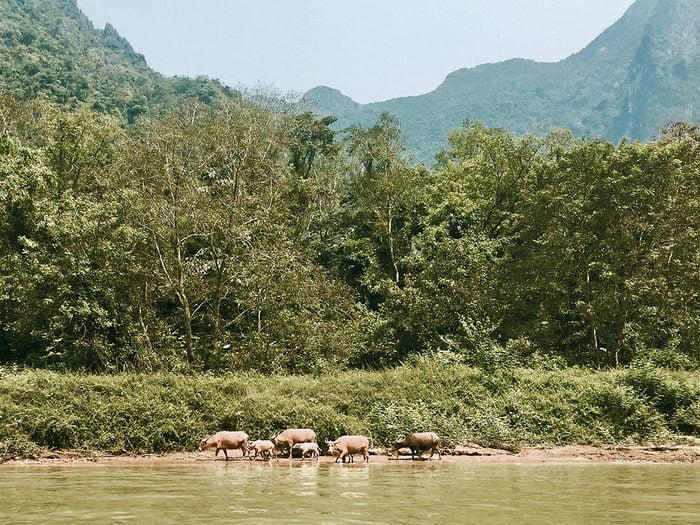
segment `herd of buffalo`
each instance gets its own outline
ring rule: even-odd
[[[198,448],[200,452],[207,449],[216,449],[215,458],[222,449],[228,461],[228,450],[240,449],[244,457],[255,460],[259,454],[263,460],[276,458],[278,449],[287,452],[290,459],[294,450],[300,451],[302,458],[314,457],[317,459],[322,452],[317,442],[317,437],[315,431],[308,429],[287,429],[270,440],[261,440],[249,441],[249,435],[240,431],[233,432],[225,431],[219,432],[206,438],[201,441]],[[360,435],[344,435],[333,441],[326,441],[328,454],[336,457],[336,462],[354,462],[354,455],[362,455],[365,462],[369,462],[370,439]],[[397,458],[401,448],[410,449],[412,460],[417,456],[422,459],[421,453],[431,451],[430,459],[436,452],[441,460],[438,435],[432,432],[421,432],[410,434],[394,443],[393,448]]]

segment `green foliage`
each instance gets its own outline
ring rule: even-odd
[[[423,354],[449,356],[453,361],[492,370],[525,366],[554,369],[570,364],[600,367],[648,364],[693,370],[700,362],[698,237],[700,152],[697,129],[681,124],[668,128],[659,140],[645,144],[577,140],[567,134],[517,138],[504,131],[469,122],[451,135],[451,147],[433,170],[411,165],[404,155],[397,121],[385,114],[372,128],[355,128],[335,142],[327,120],[318,120],[275,102],[240,98],[211,107],[188,102],[159,118],[145,117],[125,131],[116,121],[82,106],[69,113],[43,101],[23,104],[5,96],[0,105],[4,133],[0,137],[0,357],[4,362],[108,371],[133,370],[257,370],[263,372],[321,373],[331,368],[386,368]]]
[[[328,258],[336,264],[339,270],[358,291],[372,308],[376,309],[391,291],[403,283],[405,262],[411,250],[411,239],[420,227],[419,222],[422,206],[425,171],[421,166],[415,167],[409,165],[404,155],[398,122],[388,114],[382,114],[376,124],[366,129],[358,128],[349,130],[345,142],[347,150],[348,172],[343,201],[343,208],[338,214],[338,244],[326,247]]]
[[[207,104],[213,104],[234,95],[232,90],[218,82],[201,77],[192,79],[182,77],[168,78],[150,69],[143,56],[135,52],[129,43],[108,23],[104,29],[96,29],[78,7],[76,0],[4,0],[0,5],[0,90],[28,99],[48,99],[70,109],[84,104],[96,111],[118,117],[125,122],[132,123],[142,114],[156,114],[184,99],[194,99]]]
[[[511,243],[499,269],[508,283],[507,292],[514,309],[507,309],[501,326],[503,337],[529,336],[539,348],[560,348],[573,360],[586,359],[581,353],[587,345],[591,360],[598,366],[628,363],[647,349],[672,349],[697,360],[697,249],[697,207],[700,202],[697,191],[697,136],[688,135],[678,140],[666,138],[650,144],[624,143],[617,148],[599,141],[545,143],[542,156],[546,163],[518,186],[521,210],[510,216],[515,219],[510,230],[517,233],[517,240]],[[676,264],[685,268],[676,274]]]
[[[362,123],[337,134],[333,117],[317,118],[271,95],[244,96],[206,79],[165,78],[152,71],[111,26],[96,31],[72,1],[0,0],[0,363],[75,371],[67,374],[0,369],[0,457],[35,456],[42,447],[139,451],[189,450],[202,435],[224,428],[240,428],[264,438],[288,426],[310,426],[324,439],[344,433],[368,433],[381,444],[411,430],[434,429],[450,444],[467,441],[512,448],[524,443],[615,443],[665,440],[675,433],[700,433],[700,223],[700,131],[690,124],[675,123],[649,143],[577,139],[568,132],[520,136],[470,120],[452,134],[432,170],[413,163],[410,152],[438,151],[444,131],[455,128],[464,113],[521,133],[531,128],[535,119],[547,129],[566,122],[574,132],[647,137],[664,116],[643,101],[678,88],[677,100],[696,100],[696,66],[653,20],[658,14],[687,23],[698,13],[689,0],[636,2],[626,19],[584,51],[555,66],[516,61],[457,72],[431,95],[364,108],[330,90],[320,90],[325,102],[342,106],[339,124]],[[194,372],[236,372],[223,377],[177,375]],[[620,116],[619,107],[647,109]],[[114,376],[88,376],[78,371],[109,372]],[[688,78],[680,83],[669,74],[679,70]],[[534,90],[521,101],[523,85]],[[669,44],[666,55],[653,42]],[[595,110],[580,112],[595,99]]]
[[[370,317],[345,285],[333,278],[315,261],[305,235],[295,223],[296,198],[316,202],[318,192],[327,192],[323,184],[298,187],[299,177],[288,165],[287,149],[299,141],[297,116],[276,105],[237,99],[224,104],[216,111],[200,104],[187,104],[160,119],[146,119],[124,133],[112,121],[82,106],[73,112],[63,112],[48,104],[30,104],[21,112],[9,98],[3,112],[7,133],[1,136],[0,180],[2,275],[0,282],[2,361],[116,372],[121,370],[252,369],[268,372],[306,372],[346,366],[355,352],[365,348]],[[330,146],[319,153],[318,162],[338,149]],[[38,110],[42,117],[27,125],[26,118]]]
[[[683,381],[679,381],[668,372],[656,369],[640,368],[627,371],[624,381],[633,388],[638,395],[643,397],[647,400],[670,420],[674,419],[679,411],[688,409],[694,401],[691,385]]]
[[[647,0],[635,3],[621,21],[580,53],[560,63],[547,65],[518,60],[455,72],[432,94],[363,107],[330,89],[314,90],[324,104],[343,109],[337,117],[318,118],[271,94],[239,94],[206,79],[167,78],[155,73],[111,26],[96,30],[73,1],[5,0],[0,9],[0,362],[106,372],[133,371],[255,370],[266,373],[324,373],[332,369],[393,367],[404,362],[421,363],[424,356],[491,370],[511,370],[521,366],[553,371],[567,366],[696,369],[700,364],[700,224],[700,134],[691,124],[675,123],[649,143],[577,139],[567,132],[520,136],[470,120],[450,134],[448,147],[431,170],[412,162],[412,150],[437,152],[443,136],[467,114],[522,134],[539,122],[542,132],[563,123],[579,134],[590,130],[607,137],[648,137],[664,115],[655,108],[677,108],[674,114],[696,119],[682,101],[695,100],[697,65],[688,39],[672,39],[668,28],[691,25],[700,12],[691,0]],[[677,409],[692,419],[692,404]],[[359,121],[341,134],[333,129]]]
[[[448,446],[472,441],[483,445],[516,448],[524,444],[645,443],[667,440],[678,432],[697,432],[697,407],[700,400],[700,383],[696,374],[668,374],[628,372],[589,372],[577,369],[553,372],[521,370],[489,374],[470,368],[425,360],[420,367],[406,367],[384,372],[355,372],[318,376],[268,376],[237,374],[224,377],[122,374],[107,376],[12,370],[0,370],[0,458],[31,457],[45,447],[83,450],[157,452],[194,449],[201,436],[223,429],[243,429],[253,438],[268,438],[286,427],[311,427],[322,441],[346,433],[366,433],[379,445],[386,445],[407,432],[429,429],[438,432]]]

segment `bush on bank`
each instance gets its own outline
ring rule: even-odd
[[[550,371],[523,369],[489,372],[458,365],[444,365],[426,360],[418,364],[380,372],[345,372],[320,376],[265,376],[250,374],[203,376],[126,374],[109,376],[34,370],[0,369],[0,458],[33,457],[43,448],[72,449],[87,451],[161,452],[193,450],[204,435],[223,429],[243,429],[253,438],[266,438],[287,427],[313,427],[321,441],[346,433],[371,434],[376,444],[387,444],[408,431],[431,430],[438,432],[448,446],[471,441],[486,446],[515,448],[525,444],[569,444],[663,442],[682,434],[700,434],[700,374],[696,372],[674,372],[645,368],[597,372],[580,369]]]

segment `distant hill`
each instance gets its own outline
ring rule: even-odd
[[[637,0],[623,17],[581,51],[557,63],[539,63],[531,60],[517,59],[454,71],[433,91],[424,95],[400,98],[369,104],[358,104],[337,90],[324,86],[313,88],[303,97],[318,114],[337,116],[336,128],[371,123],[381,112],[389,112],[400,118],[408,147],[420,160],[427,162],[445,145],[447,134],[467,119],[481,120],[489,126],[502,127],[514,133],[542,132],[556,128],[567,128],[579,135],[593,135],[615,140],[625,137],[644,140],[653,136],[660,125],[672,120],[700,122],[700,0]]]
[[[418,159],[428,163],[445,144],[448,133],[470,118],[517,133],[542,132],[555,128],[568,128],[580,135],[589,134],[616,140],[621,138],[646,139],[654,135],[659,126],[671,120],[700,121],[700,0],[637,0],[622,17],[583,50],[555,64],[519,59],[454,71],[432,92],[422,95],[362,105],[334,89],[323,86],[312,89],[303,97],[319,115],[336,115],[338,129],[355,124],[371,124],[385,110],[400,118],[408,147]],[[97,110],[132,120],[142,113],[159,112],[183,98],[195,97],[207,103],[231,95],[234,91],[215,80],[205,78],[167,77],[149,68],[144,58],[109,24],[97,30],[73,0],[0,0],[0,92],[10,92],[26,98],[46,97],[68,107],[84,102]]]
[[[129,43],[108,23],[104,29],[97,29],[78,7],[75,0],[0,0],[0,91],[13,93],[26,98],[44,97],[69,107],[83,102],[102,112],[120,115],[130,120],[142,113],[161,109],[184,97],[196,97],[206,102],[231,93],[230,89],[217,82],[206,78],[166,77],[149,68],[143,56],[135,52]]]

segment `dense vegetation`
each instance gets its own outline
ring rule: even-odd
[[[30,457],[39,454],[42,447],[88,451],[142,452],[193,451],[201,437],[221,428],[244,429],[252,438],[266,438],[287,427],[301,426],[316,429],[319,439],[333,439],[345,433],[361,433],[372,436],[376,445],[387,445],[408,431],[429,428],[439,433],[447,446],[468,442],[515,449],[525,444],[667,443],[679,434],[700,433],[700,382],[697,374],[664,372],[647,369],[595,372],[574,369],[550,372],[526,370],[501,371],[491,374],[472,368],[422,361],[415,366],[380,372],[349,372],[318,377],[294,376],[227,375],[222,377],[136,374],[101,376],[33,371],[0,370],[0,460],[18,456]]]
[[[139,115],[163,112],[179,100],[194,98],[205,104],[231,95],[233,90],[217,82],[204,78],[166,77],[149,68],[143,56],[135,52],[129,43],[109,24],[103,29],[96,29],[78,7],[75,0],[0,0],[0,91],[28,99],[45,98],[69,108],[84,104],[95,110],[132,123]]]
[[[104,371],[144,370],[250,370],[301,373],[341,368],[394,366],[417,354],[438,353],[453,361],[484,367],[588,365],[601,368],[645,361],[689,369],[700,363],[700,238],[700,133],[682,123],[668,129],[659,140],[646,144],[581,140],[564,133],[521,138],[471,122],[451,135],[451,145],[432,172],[406,162],[396,121],[385,114],[370,128],[353,128],[339,138],[329,129],[332,119],[319,120],[280,103],[234,97],[209,105],[189,101],[162,117],[144,117],[128,129],[84,106],[66,112],[47,102],[20,102],[7,96],[0,101],[0,360],[13,363]]]
[[[468,121],[453,133],[431,170],[413,162],[398,119],[377,111],[365,124],[338,131],[334,117],[319,118],[269,94],[247,96],[206,79],[170,79],[153,72],[112,28],[96,31],[72,1],[0,0],[0,364],[54,369],[65,373],[13,368],[0,369],[0,457],[35,454],[38,447],[159,451],[191,448],[200,435],[222,428],[242,428],[262,437],[286,426],[309,425],[324,438],[346,431],[370,433],[381,444],[406,431],[430,428],[452,443],[469,440],[488,445],[661,440],[700,429],[700,388],[695,370],[700,364],[700,133],[692,124],[671,124],[652,142],[609,142],[556,131],[543,136],[520,135]],[[642,0],[631,13],[641,19],[666,0]],[[495,104],[495,115],[510,114]]]
[[[491,127],[501,127],[516,134],[566,128],[581,136],[601,136],[615,142],[624,137],[646,141],[655,136],[659,127],[677,119],[700,124],[700,116],[697,101],[700,97],[700,41],[695,37],[700,19],[700,3],[695,0],[637,0],[619,21],[604,32],[581,51],[557,63],[539,63],[531,60],[519,59],[454,71],[432,92],[419,96],[399,98],[367,104],[358,104],[335,89],[323,86],[311,90],[305,97],[319,115],[332,115],[338,117],[337,130],[352,125],[368,126],[383,112],[388,112],[400,119],[409,150],[421,161],[430,164],[437,152],[444,148],[448,134],[466,118],[478,120]]]

